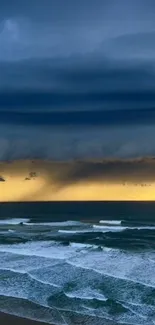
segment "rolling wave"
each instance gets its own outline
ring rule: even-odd
[[[3,245],[0,245],[0,252],[6,252],[14,254],[30,256],[46,257],[47,258],[54,259],[52,258],[59,259],[65,259],[73,256],[76,252],[73,247],[69,246],[61,246],[61,249],[60,246],[54,241],[35,241],[33,242],[27,242],[24,244]]]
[[[121,220],[101,220],[96,223],[86,223],[70,221],[62,222],[33,222],[23,219],[7,219],[5,223],[0,222],[2,238],[0,246],[0,258],[3,262],[0,266],[0,310],[12,314],[53,324],[61,324],[110,325],[115,324],[152,325],[155,313],[155,272],[153,272],[155,261],[154,239],[155,227],[148,224],[140,224],[136,226],[129,222],[127,226]],[[138,250],[134,249],[140,242],[141,246]],[[22,222],[24,227],[17,226]],[[17,242],[20,240],[27,240],[23,242]]]
[[[79,226],[83,225],[83,223],[76,221],[72,221],[56,222],[36,222],[34,223],[30,222],[26,221],[28,222],[24,222],[24,225],[31,226],[42,226],[57,227],[64,227],[75,226]]]
[[[103,232],[121,232],[127,230],[155,230],[155,226],[147,226],[137,227],[133,227],[127,226],[129,227],[123,226],[111,226],[107,227],[105,224],[105,226],[95,225],[97,224],[93,225],[93,229],[94,228],[98,230],[101,230]]]
[[[93,225],[93,228],[97,229],[98,231],[107,232],[113,232],[124,231],[124,230],[128,228],[126,227],[121,226],[123,227],[120,226],[111,226],[109,227],[97,225]]]
[[[100,220],[99,222],[100,224],[111,225],[121,225],[122,221],[120,220]]]
[[[83,234],[81,233],[91,232],[92,230],[90,227],[89,229],[85,229],[81,230],[77,229],[79,230],[68,230],[60,229],[59,228],[58,233],[67,234],[81,234],[79,233]]]
[[[0,225],[19,225],[21,223],[25,223],[29,221],[31,219],[23,218],[14,218],[10,219],[4,219],[0,220]]]
[[[31,319],[42,319],[35,317],[41,313],[44,321],[50,321],[57,325],[58,318],[56,313],[54,320],[52,317],[54,310],[65,317],[70,317],[70,313],[87,317],[94,316],[103,321],[98,324],[106,324],[105,320],[111,319],[110,314],[113,313],[113,321],[117,321],[121,323],[125,322],[133,324],[146,324],[147,318],[147,313],[154,313],[155,301],[150,299],[150,295],[154,296],[154,291],[150,292],[150,288],[146,288],[138,283],[132,284],[132,282],[118,279],[117,280],[108,276],[102,275],[80,268],[73,267],[68,264],[62,264],[64,265],[47,268],[47,272],[46,276],[50,277],[52,281],[55,280],[59,281],[59,287],[39,281],[34,278],[36,271],[32,275],[15,273],[1,269],[1,275],[0,306],[0,310],[16,313],[21,316],[25,316],[26,311]],[[135,306],[136,304],[140,304],[137,312]],[[142,310],[141,309],[145,304],[147,308]],[[18,308],[17,301],[18,301],[20,308]],[[41,278],[41,270],[39,272]],[[143,298],[145,291],[145,299]],[[147,324],[151,324],[148,320]]]

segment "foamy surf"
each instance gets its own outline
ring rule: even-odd
[[[96,245],[84,244],[72,242],[71,244],[70,242],[70,245],[71,247],[77,249],[82,250],[89,249],[87,250],[92,249],[96,249],[99,247]]]
[[[111,225],[121,225],[122,221],[120,220],[100,220],[99,222],[100,224]]]
[[[25,224],[23,225],[32,226],[42,226],[57,227],[68,227],[81,226],[82,224],[82,223],[77,221],[73,221],[57,222],[37,222],[33,223],[28,221],[23,223]]]
[[[23,244],[4,245],[0,245],[0,252],[6,252],[19,255],[26,256],[33,256],[44,257],[54,259],[67,259],[71,257],[73,257],[76,252],[75,248],[70,245],[70,246],[60,246],[57,242],[51,241],[33,241],[35,242],[30,242]]]
[[[153,271],[155,260],[155,249],[154,234],[155,227],[151,223],[143,222],[121,221],[117,219],[99,220],[90,219],[88,223],[72,221],[54,222],[48,216],[45,220],[42,216],[33,222],[33,219],[19,218],[6,219],[7,223],[10,219],[14,222],[13,226],[9,225],[4,227],[1,223],[0,260],[4,262],[0,266],[0,309],[14,314],[23,315],[28,318],[34,318],[54,324],[72,324],[76,323],[88,325],[109,325],[114,324],[153,325],[152,317],[155,313],[155,275]],[[53,309],[59,313],[52,314]],[[22,222],[24,227],[18,226]],[[58,318],[61,313],[62,317]]]
[[[59,233],[66,234],[75,234],[79,232],[76,230],[77,231],[73,230],[58,230]]]
[[[58,233],[67,234],[81,234],[85,233],[90,232],[92,231],[91,226],[90,228],[81,230],[80,229],[76,230],[70,230],[60,229],[59,228]]]
[[[126,228],[127,230],[127,227],[117,226],[109,226],[111,227],[97,225],[93,225],[93,228],[99,231],[106,232],[117,232],[121,231],[120,232],[125,230]]]
[[[0,220],[0,225],[19,225],[21,223],[25,223],[29,221],[31,219],[21,218],[14,218],[10,219],[4,219]]]
[[[77,298],[83,300],[81,299],[86,300],[84,299],[89,300],[93,300],[95,299],[101,301],[107,301],[107,298],[102,294],[101,294],[96,290],[91,290],[91,288],[90,287],[86,288],[85,286],[85,288],[77,290],[78,291],[72,291],[71,293],[67,292],[65,292],[65,295],[70,298]]]
[[[102,225],[93,225],[93,228],[99,230],[97,231],[106,232],[121,232],[127,230],[155,230],[155,226],[147,226],[137,227],[133,227],[127,226],[129,227],[123,226],[109,226],[109,227],[105,225],[104,226]]]

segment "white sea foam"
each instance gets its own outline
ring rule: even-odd
[[[128,229],[132,229],[143,230],[155,230],[155,226],[151,226],[147,227],[149,226],[145,226],[143,227],[131,228],[131,227]]]
[[[10,219],[6,219],[0,220],[0,225],[8,225],[6,224],[11,225],[18,225],[18,224],[27,222],[31,219],[23,218],[14,218]]]
[[[47,288],[42,291],[43,285],[49,285],[56,287],[51,290],[59,290],[59,285],[63,287],[66,283],[72,282],[77,284],[71,291],[65,286],[65,295],[69,298],[75,298],[91,300],[94,299],[106,301],[107,291],[105,295],[100,290],[98,285],[98,279],[104,281],[105,288],[111,286],[113,290],[109,289],[108,298],[114,295],[114,299],[126,303],[126,301],[130,304],[141,304],[141,300],[144,295],[145,290],[152,290],[155,286],[155,272],[152,272],[152,263],[155,253],[148,252],[137,253],[130,251],[122,251],[118,249],[112,249],[106,248],[101,251],[96,250],[92,251],[93,245],[74,243],[64,247],[53,242],[41,242],[31,242],[23,244],[0,245],[0,251],[4,253],[5,258],[1,260],[8,260],[8,266],[12,267],[16,260],[17,264],[23,263],[23,266],[20,273],[24,273],[23,269],[29,265],[30,269],[33,263],[34,270],[28,271],[30,278],[38,281],[38,291],[34,297],[38,301],[44,302],[47,295]],[[30,292],[34,295],[34,291],[28,288],[25,281],[24,287],[21,287],[23,291],[16,290],[17,294],[27,297],[31,297]],[[134,314],[134,310],[136,316],[127,314],[123,317],[127,317],[126,320],[122,318],[122,322],[125,321],[131,324],[132,317],[137,317],[137,322],[132,323],[138,324],[139,311],[133,308],[129,312]],[[15,291],[15,283],[12,281],[12,291],[9,291],[11,283],[8,282],[8,292],[4,282],[3,290],[3,294],[13,294]],[[57,259],[58,264],[54,268],[53,258]],[[23,254],[20,258],[13,254]],[[45,264],[43,258],[39,256],[45,256]],[[7,252],[12,253],[12,258],[10,253],[7,257]],[[140,287],[140,284],[144,285],[146,287]],[[145,323],[149,324],[147,318]],[[40,299],[40,292],[43,293]],[[84,271],[84,269],[88,270],[88,273]],[[29,282],[29,277],[25,279]],[[21,260],[26,259],[24,263]],[[38,265],[35,261],[39,261]],[[37,267],[41,267],[40,271]],[[93,282],[97,284],[93,286]],[[47,261],[49,264],[45,265]],[[121,322],[121,317],[119,320]]]
[[[74,226],[78,226],[82,225],[82,223],[77,221],[65,221],[63,222],[38,222],[34,223],[30,222],[24,222],[24,225],[33,226],[43,226],[58,227],[63,227]]]
[[[82,229],[84,230],[66,230],[62,229],[58,230],[59,233],[70,234],[74,234],[78,233],[76,234],[80,233],[91,232],[92,231],[90,227],[89,229],[84,229],[86,230]]]
[[[70,246],[76,249],[96,249],[99,247],[96,245],[84,244],[80,243],[76,243],[72,242],[71,244],[70,242]]]
[[[22,244],[4,245],[0,245],[0,252],[4,252],[5,256],[0,257],[4,260],[3,267],[8,268],[17,269],[20,267],[21,271],[49,266],[51,260],[51,265],[57,264],[57,260],[66,261],[76,267],[93,270],[105,275],[118,279],[122,279],[144,284],[145,286],[155,287],[155,274],[152,270],[152,258],[154,258],[154,254],[150,252],[136,254],[131,252],[120,251],[120,249],[104,248],[100,251],[97,250],[98,246],[94,245],[77,243],[72,243],[68,246],[58,245],[53,242],[34,242]],[[20,259],[18,263],[17,255],[22,255],[22,259]],[[6,260],[7,253],[13,253],[7,258]],[[15,258],[10,256],[15,253]],[[39,259],[45,257],[44,261]]]
[[[104,249],[101,251],[94,251],[93,255],[91,250],[87,250],[87,254],[73,257],[72,260],[67,261],[71,264],[83,268],[96,271],[103,275],[110,276],[116,279],[122,279],[130,281],[134,283],[140,283],[146,286],[155,288],[155,272],[152,272],[152,263],[150,259],[153,255],[154,257],[154,253],[145,252],[136,254],[131,252],[126,253],[126,251],[121,251],[118,249]]]
[[[65,292],[65,295],[70,298],[74,298],[90,300],[96,299],[102,301],[107,301],[107,299],[104,295],[99,293],[97,290],[93,289],[92,289],[89,287],[85,287],[83,288],[82,288],[78,290],[70,292]]]
[[[122,251],[118,249],[103,248],[103,250],[99,251],[94,249],[99,247],[97,246],[88,244],[72,243],[68,246],[64,246],[51,241],[34,242],[6,245],[7,244],[0,245],[0,252],[4,252],[4,258],[2,254],[2,260],[4,260],[5,267],[16,268],[20,266],[22,270],[36,268],[46,266],[46,261],[52,264],[53,259],[66,261],[76,267],[94,270],[104,275],[110,276],[117,279],[122,279],[144,284],[145,286],[155,287],[155,272],[152,272],[152,260],[154,260],[154,253],[150,252],[139,253]],[[25,262],[20,259],[17,259],[17,255],[22,255],[22,259],[27,258]],[[7,259],[7,253],[11,253],[15,255],[15,259],[11,254]],[[39,259],[45,257],[45,262]],[[30,260],[35,256],[35,260]]]
[[[0,231],[0,235],[8,235],[8,230],[4,230],[6,231]]]
[[[29,256],[36,256],[48,258],[53,259],[67,259],[73,257],[76,252],[75,248],[70,246],[63,246],[62,244],[61,248],[56,242],[52,241],[45,241],[39,242],[41,241],[36,241],[34,242],[30,242],[23,244],[1,245],[0,246],[0,252],[6,252],[14,254]]]
[[[106,226],[94,225],[93,224],[93,228],[97,230],[100,230],[102,232],[121,232],[125,230],[155,230],[155,227],[153,226],[151,226],[147,227],[149,226],[137,227],[133,227],[117,226],[109,226],[109,227],[105,225]]]
[[[99,230],[97,231],[108,232],[116,232],[125,231],[123,230],[127,229],[127,227],[117,226],[111,226],[109,227],[107,226],[93,225],[93,228]]]
[[[111,225],[121,225],[122,221],[120,220],[100,220],[99,222],[100,224]]]
[[[40,257],[38,256],[20,255],[20,258],[18,254],[13,254],[9,252],[0,252],[0,260],[2,260],[3,261],[2,266],[0,263],[0,269],[3,268],[10,270],[14,270],[18,272],[20,271],[23,272],[29,272],[33,270],[38,270],[43,269],[52,265],[53,266],[58,264],[61,263],[61,260],[49,258]]]
[[[0,272],[3,271],[8,271],[18,274],[26,274],[28,273],[24,270],[18,269],[18,270],[8,267],[4,268],[6,267],[2,267],[1,269],[0,267]]]
[[[70,234],[75,234],[79,232],[76,230],[77,231],[73,230],[58,230],[59,233]]]

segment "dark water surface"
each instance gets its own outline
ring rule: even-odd
[[[45,203],[6,203],[0,204],[0,311],[28,318],[47,322],[53,324],[82,324],[91,325],[140,324],[151,325],[155,324],[155,202],[59,202]]]
[[[123,218],[127,220],[140,220],[155,221],[155,202],[102,202],[82,201],[80,202],[31,202],[9,203],[0,203],[0,218],[7,217],[25,217],[29,216],[32,218],[38,218],[42,217],[47,220],[48,218],[56,221],[70,219],[79,220],[79,218],[86,218],[91,219],[103,217],[112,218]]]

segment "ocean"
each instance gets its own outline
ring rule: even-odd
[[[155,202],[43,202],[32,203],[0,203],[0,311],[14,315],[51,324],[86,325],[114,325],[118,324],[127,325],[155,325]]]

